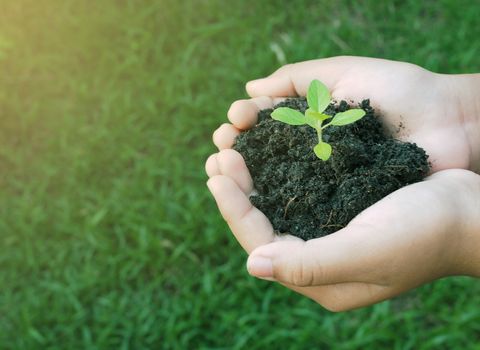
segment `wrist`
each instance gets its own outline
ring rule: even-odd
[[[450,233],[450,241],[451,247],[455,247],[455,254],[453,274],[459,274],[480,277],[480,175],[474,173],[469,171],[459,170],[449,170],[456,173],[456,200],[457,209],[459,214],[455,226],[458,230],[458,236],[453,232]]]
[[[466,137],[468,140],[471,152],[469,169],[480,174],[480,74],[460,74],[458,75],[443,75],[444,78],[448,79],[449,92],[453,98],[454,108],[456,108],[464,128]]]

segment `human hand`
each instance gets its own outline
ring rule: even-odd
[[[343,310],[368,304],[388,298],[427,281],[449,274],[463,273],[472,274],[472,266],[479,266],[474,254],[466,254],[470,245],[458,243],[471,240],[472,234],[464,234],[464,214],[451,209],[462,205],[478,212],[478,191],[469,191],[477,188],[476,175],[466,171],[460,173],[443,172],[424,182],[401,189],[364,211],[345,228],[329,236],[305,242],[291,236],[276,237],[267,218],[249,203],[248,196],[251,190],[251,178],[240,155],[234,151],[227,149],[209,158],[206,165],[211,190],[225,219],[241,244],[250,253],[253,249],[249,262],[249,272],[265,279],[267,266],[253,264],[253,257],[269,257],[273,264],[272,277],[290,288],[310,297],[331,310]],[[343,57],[332,59],[306,62],[281,69],[268,78],[248,83],[247,90],[254,99],[234,102],[229,112],[229,118],[233,125],[224,125],[214,134],[214,141],[220,149],[230,148],[239,130],[255,125],[257,110],[272,107],[276,98],[259,97],[264,94],[278,96],[304,94],[310,81],[316,77],[328,84],[335,99],[359,100],[370,96],[372,105],[383,112],[385,125],[393,129],[402,121],[405,127],[396,137],[419,144],[430,154],[434,171],[455,167],[474,168],[476,156],[474,118],[465,117],[471,113],[462,108],[468,103],[459,103],[460,90],[453,94],[455,84],[450,77],[431,73],[413,65],[373,59]],[[454,197],[448,198],[463,186],[459,178],[469,178],[470,185]],[[448,231],[455,233],[456,244],[445,245]],[[469,265],[458,261],[468,256]],[[426,208],[436,209],[427,213]],[[461,199],[469,203],[457,203]],[[468,196],[476,192],[477,197]]]
[[[208,184],[222,214],[237,239],[250,255],[246,266],[251,274],[260,278],[276,281],[291,289],[312,299],[331,311],[342,311],[378,302],[430,281],[449,275],[465,275],[480,276],[480,255],[477,248],[480,243],[480,229],[478,219],[480,212],[480,176],[469,171],[456,169],[441,171],[431,176],[425,181],[405,187],[391,194],[364,211],[350,222],[348,226],[328,236],[306,241],[290,235],[276,236],[268,219],[250,203],[248,196],[252,188],[251,179],[245,176],[245,164],[239,154],[232,150],[224,150],[217,156],[219,174],[211,177]]]
[[[427,151],[433,172],[445,169],[458,168],[480,172],[480,97],[480,75],[445,75],[433,73],[418,66],[407,63],[360,57],[337,57],[298,63],[282,67],[267,78],[252,81],[247,84],[246,89],[252,99],[235,101],[227,114],[232,124],[224,124],[214,133],[214,143],[221,149],[230,148],[236,135],[242,130],[250,128],[256,123],[258,110],[271,107],[283,97],[300,95],[304,96],[312,79],[319,79],[328,86],[334,99],[359,101],[370,97],[371,104],[383,118],[384,125],[391,130],[398,139],[416,143]]]

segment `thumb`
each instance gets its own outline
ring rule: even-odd
[[[268,77],[250,81],[246,85],[246,91],[250,97],[269,96],[274,97],[305,96],[310,82],[314,79],[320,79],[332,91],[347,68],[358,59],[351,57],[332,57],[334,58],[321,59],[289,64],[280,68]]]
[[[336,233],[325,237],[307,241],[295,240],[280,241],[264,245],[257,248],[250,255],[247,262],[247,269],[250,274],[259,278],[280,282],[300,287],[351,282],[373,282],[377,280],[374,266],[379,266],[384,259],[383,254],[379,254],[379,250],[373,240],[359,240],[347,234],[350,230],[346,228]]]
[[[271,76],[250,81],[247,83],[245,88],[249,96],[253,98],[262,96],[283,97],[288,97],[292,96],[305,95],[306,87],[299,91],[297,89],[290,75],[291,67],[287,65],[281,68],[271,75]]]

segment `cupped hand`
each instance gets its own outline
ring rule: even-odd
[[[478,105],[478,96],[474,96],[473,100],[463,101],[472,98],[457,83],[456,76],[437,74],[412,64],[379,59],[360,57],[336,57],[291,64],[281,68],[268,77],[248,82],[246,88],[251,99],[235,101],[227,114],[231,124],[224,124],[214,133],[214,142],[221,149],[231,147],[235,136],[242,130],[252,127],[257,122],[257,114],[260,109],[270,108],[282,98],[290,96],[304,96],[312,79],[319,79],[328,86],[334,99],[360,102],[368,97],[372,105],[382,117],[385,126],[393,132],[395,137],[402,140],[416,143],[426,150],[434,171],[455,168],[479,170],[474,163],[480,152],[472,149],[474,144],[479,147],[478,141],[472,140],[473,135],[480,137],[480,133],[476,116],[465,110],[464,105]]]
[[[405,187],[391,194],[364,211],[350,222],[345,228],[325,237],[305,241],[290,235],[276,236],[268,219],[256,208],[252,206],[248,198],[252,190],[252,183],[242,157],[236,151],[227,149],[220,152],[209,169],[211,177],[208,186],[216,200],[221,213],[239,242],[250,255],[247,264],[250,275],[281,283],[287,287],[312,299],[331,311],[342,311],[378,302],[435,279],[455,274],[480,275],[480,259],[476,248],[480,243],[477,230],[480,213],[480,176],[467,170],[445,170],[432,175],[425,181]]]
[[[277,281],[294,290],[311,298],[331,310],[345,310],[377,302],[434,279],[453,274],[476,274],[480,264],[471,244],[479,211],[480,183],[479,176],[466,170],[439,170],[453,168],[472,168],[473,151],[465,116],[447,78],[410,64],[365,58],[341,57],[295,64],[282,68],[267,78],[247,83],[247,90],[253,99],[234,102],[227,115],[233,124],[224,124],[214,133],[214,142],[221,151],[207,159],[206,169],[210,178],[208,185],[216,200],[222,214],[239,242],[250,255],[247,266],[252,275],[262,278]],[[385,125],[395,132],[400,123],[404,126],[395,134],[398,138],[419,144],[430,156],[435,174],[424,181],[398,190],[364,211],[345,228],[331,235],[305,242],[290,235],[276,236],[269,221],[259,210],[252,206],[248,198],[252,190],[252,180],[242,158],[236,151],[230,149],[237,133],[254,125],[258,110],[271,107],[284,96],[304,95],[311,80],[316,78],[326,83],[335,99],[358,100],[370,98],[373,106],[382,113]]]

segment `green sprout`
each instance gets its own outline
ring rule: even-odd
[[[290,125],[308,125],[314,128],[317,132],[319,142],[314,148],[315,155],[324,161],[330,158],[332,151],[332,146],[322,140],[322,133],[325,128],[332,125],[337,126],[347,125],[355,122],[359,120],[365,115],[365,111],[361,109],[351,109],[343,112],[336,113],[333,117],[324,113],[331,101],[331,96],[327,87],[318,80],[313,80],[310,85],[306,97],[309,108],[305,111],[305,115],[298,111],[287,107],[280,107],[274,110],[271,114],[271,118]],[[326,120],[332,118],[328,123],[323,124]]]

